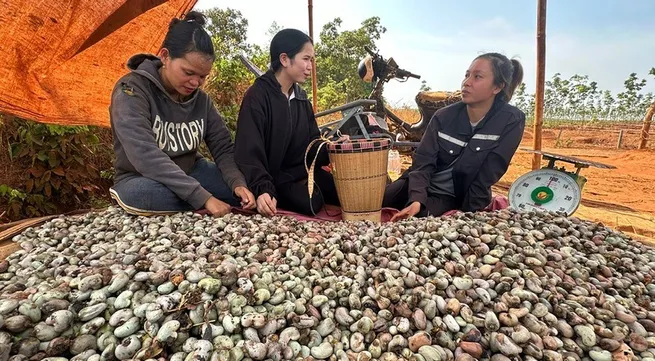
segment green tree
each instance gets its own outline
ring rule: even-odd
[[[420,91],[430,91],[432,88],[428,85],[426,80],[422,80],[421,83]]]
[[[618,102],[617,107],[619,114],[626,118],[631,118],[632,113],[639,108],[639,104],[642,102],[644,95],[639,93],[646,84],[646,80],[638,78],[636,73],[631,73],[624,83],[625,89],[624,91],[617,94],[617,98]]]
[[[597,83],[593,81],[590,82],[588,76],[575,74],[569,80],[570,90],[568,93],[567,105],[570,109],[570,117],[581,120],[586,120],[591,114],[595,114],[595,107],[594,100],[598,91]]]
[[[255,77],[241,62],[238,56],[243,54],[261,68],[265,68],[267,63],[267,55],[259,46],[248,43],[247,38],[248,23],[239,10],[214,8],[205,11],[204,14],[208,17],[209,23],[206,28],[212,38],[216,54],[216,58],[210,75],[207,79],[203,88],[210,96],[215,103],[219,112],[232,132],[236,131],[236,122],[241,101],[246,90],[253,82]]]
[[[599,100],[598,108],[599,110],[599,116],[596,118],[603,119],[607,119],[611,116],[616,105],[616,101],[612,93],[608,90],[602,91],[602,96]]]
[[[527,117],[533,116],[534,112],[534,95],[528,94],[526,92],[526,87],[525,83],[521,83],[516,90],[512,98],[511,103],[519,108],[525,112]]]
[[[367,55],[365,46],[375,51],[377,47],[375,41],[380,39],[381,35],[387,31],[381,24],[379,17],[372,17],[363,21],[358,29],[340,31],[342,21],[339,17],[324,25],[320,35],[320,41],[316,45],[317,79],[319,109],[323,109],[359,99],[368,96],[372,89],[372,84],[363,82],[357,73],[357,64]],[[326,98],[322,99],[325,93]]]
[[[279,25],[276,21],[273,21],[271,25],[269,27],[266,33],[267,37],[267,45],[268,43],[269,45],[273,38],[279,31],[283,29],[283,26]]]
[[[544,95],[544,119],[551,121],[634,121],[641,120],[650,104],[655,100],[655,96],[652,92],[644,94],[642,90],[646,84],[646,79],[639,79],[636,73],[631,73],[624,83],[625,89],[615,95],[610,91],[599,89],[596,81],[591,81],[587,75],[580,75],[576,74],[567,79],[562,78],[561,73],[555,73],[552,78],[546,81]],[[523,84],[517,90],[511,102],[524,111],[529,117],[534,111],[534,94],[527,94]],[[655,76],[655,67],[648,73]]]
[[[232,55],[237,51],[249,51],[249,45],[246,41],[247,37],[248,20],[244,18],[240,11],[228,8],[229,9],[212,8],[203,12],[209,21],[206,27],[207,32],[211,35],[213,42],[214,48],[218,58],[222,58]]]

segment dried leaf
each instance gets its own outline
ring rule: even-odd
[[[43,175],[44,171],[45,170],[41,167],[39,166],[36,166],[29,168],[28,171],[34,177],[39,178]]]
[[[27,180],[26,185],[26,191],[27,193],[31,193],[34,187],[34,179],[31,178]]]
[[[56,152],[52,150],[48,153],[48,163],[51,168],[57,167],[60,163]]]
[[[20,212],[21,204],[17,202],[12,202],[11,206],[11,210],[13,215],[16,216],[20,215]]]
[[[52,178],[50,182],[52,186],[55,190],[59,190],[62,183],[62,182],[61,178]]]

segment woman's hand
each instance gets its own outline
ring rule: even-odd
[[[277,202],[275,198],[270,196],[267,192],[259,196],[256,201],[257,205],[257,211],[261,214],[265,216],[271,216],[275,215],[277,211],[276,206],[277,206]]]
[[[348,135],[342,135],[335,141],[338,143],[345,142],[349,142],[350,140],[350,136]]]
[[[248,210],[253,209],[256,207],[256,203],[254,195],[247,188],[243,186],[239,186],[235,188],[234,192],[241,200],[241,204],[242,208]]]
[[[215,217],[221,217],[229,213],[230,213],[231,209],[230,205],[212,196],[207,200],[205,204],[205,208]]]
[[[403,219],[413,217],[420,212],[421,208],[421,204],[418,202],[414,202],[408,206],[395,215],[391,218],[391,222],[395,222],[394,221]]]

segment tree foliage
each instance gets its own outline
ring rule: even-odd
[[[655,96],[652,92],[643,94],[642,89],[647,85],[647,79],[639,78],[636,73],[631,73],[624,82],[624,89],[614,95],[610,91],[599,89],[597,82],[591,81],[587,75],[580,75],[576,74],[567,79],[563,78],[560,73],[555,73],[551,79],[545,82],[544,101],[544,118],[553,121],[637,121],[642,120],[648,108],[655,100]],[[529,116],[534,115],[535,99],[535,94],[526,94],[525,84],[520,84],[511,102],[523,110]],[[655,67],[648,74],[655,76]]]
[[[260,46],[248,43],[246,37],[248,26],[248,22],[238,10],[214,8],[204,12],[210,22],[206,28],[212,38],[216,56],[212,71],[203,87],[213,100],[217,108],[231,130],[235,130],[240,103],[244,93],[256,77],[242,64],[238,56],[242,53],[261,68],[266,68],[268,59],[267,54]]]
[[[379,17],[372,17],[363,21],[358,29],[350,30],[341,30],[342,21],[339,17],[324,25],[320,34],[320,39],[316,46],[317,80],[319,109],[323,110],[341,104],[359,99],[368,96],[372,89],[372,84],[363,82],[357,73],[357,65],[367,54],[365,46],[377,51],[376,41],[387,31],[381,24]]]

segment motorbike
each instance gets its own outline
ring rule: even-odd
[[[396,142],[400,142],[410,146],[416,146],[421,139],[434,113],[441,108],[457,102],[461,100],[461,91],[419,91],[415,97],[415,101],[421,118],[413,123],[398,116],[385,104],[383,96],[384,87],[389,81],[394,80],[405,82],[411,78],[420,80],[421,76],[401,68],[392,57],[386,59],[377,52],[373,52],[370,48],[365,47],[368,55],[360,61],[357,71],[360,78],[364,81],[373,83],[373,89],[366,99],[354,102],[316,114],[316,118],[338,111],[360,107],[360,115],[366,120],[365,125],[368,133],[381,133],[391,136]],[[334,126],[338,125],[342,134],[347,134],[351,136],[359,136],[361,132],[355,119],[349,119],[341,124],[337,121],[325,124],[322,128],[324,132],[332,131]]]
[[[332,137],[338,133],[348,135],[352,138],[368,138],[374,136],[391,138],[396,146],[400,148],[416,148],[420,141],[434,113],[439,109],[461,100],[461,91],[419,91],[415,97],[415,101],[421,118],[414,122],[407,121],[398,116],[385,104],[383,96],[384,87],[389,81],[394,80],[405,82],[411,78],[420,80],[421,76],[401,68],[392,57],[386,59],[377,52],[372,51],[369,47],[364,47],[368,55],[359,62],[357,69],[358,75],[365,82],[373,83],[373,88],[368,97],[314,114],[317,119],[337,112],[343,113],[341,119],[326,123],[319,127],[323,136]],[[264,73],[245,57],[241,54],[240,59],[248,69],[258,76]]]

